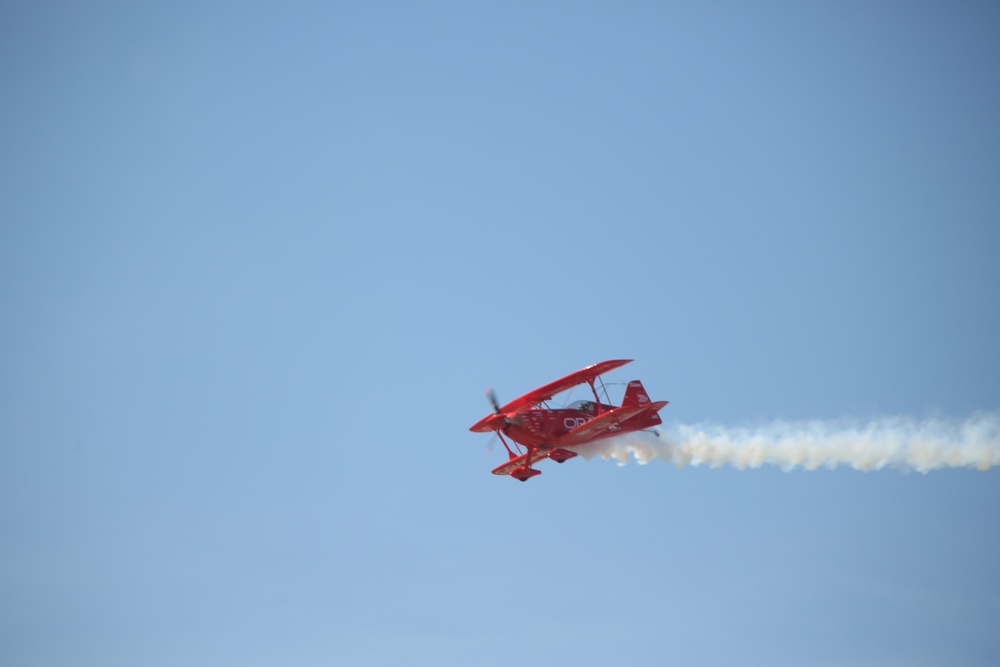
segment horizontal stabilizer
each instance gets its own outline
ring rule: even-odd
[[[631,431],[651,428],[661,424],[662,420],[657,412],[667,405],[669,401],[658,401],[646,404],[639,412],[629,417],[624,426],[627,430]]]

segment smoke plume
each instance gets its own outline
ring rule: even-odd
[[[773,465],[789,470],[800,468],[807,470],[845,466],[864,471],[894,468],[924,473],[941,468],[975,468],[983,471],[1000,463],[1000,413],[982,413],[963,420],[934,419],[919,421],[908,418],[883,418],[862,424],[846,421],[775,422],[751,428],[733,428],[716,425],[673,425],[654,432],[640,432],[594,442],[575,449],[587,459],[599,456],[625,465],[631,454],[640,465],[659,458],[681,467],[688,465],[731,466],[742,469]]]

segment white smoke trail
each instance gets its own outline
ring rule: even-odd
[[[597,456],[606,460],[612,458],[624,466],[631,454],[640,465],[658,457],[679,467],[687,465],[730,466],[741,469],[773,465],[789,470],[801,467],[806,470],[846,466],[863,471],[897,468],[925,473],[934,469],[967,467],[986,470],[1000,463],[1000,413],[980,413],[964,420],[935,419],[919,421],[908,418],[883,418],[864,424],[843,421],[775,422],[754,428],[730,428],[714,425],[675,425],[657,434],[640,432],[594,442],[575,449],[587,460]]]

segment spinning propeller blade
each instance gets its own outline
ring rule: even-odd
[[[491,386],[486,393],[487,400],[489,401],[493,408],[495,414],[500,414],[500,406],[495,393]]]
[[[485,423],[491,428],[495,430],[502,430],[506,432],[507,427],[511,425],[520,425],[521,421],[519,415],[515,415],[511,417],[501,412],[501,408],[495,393],[491,386],[486,392],[486,397],[493,409],[493,415]]]

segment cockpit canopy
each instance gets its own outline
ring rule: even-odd
[[[585,400],[579,400],[574,402],[568,406],[570,409],[574,409],[590,413],[593,413],[595,410],[595,405],[593,401]]]

